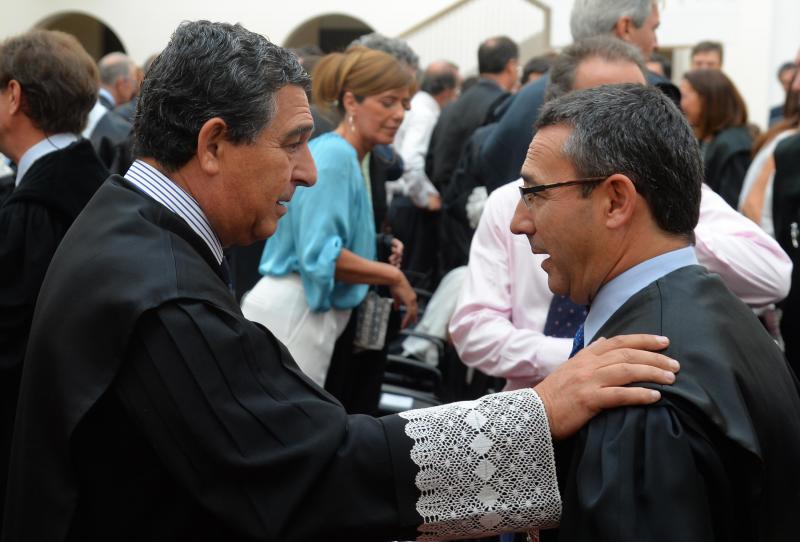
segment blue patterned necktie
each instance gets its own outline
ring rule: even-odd
[[[573,339],[573,347],[569,357],[570,358],[574,357],[578,352],[584,348],[584,326],[585,325],[581,324],[578,329]]]
[[[587,313],[587,307],[576,304],[567,297],[559,295],[554,295],[551,301],[544,328],[544,334],[549,337],[568,338],[574,337],[578,328],[585,320]]]

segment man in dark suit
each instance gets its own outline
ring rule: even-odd
[[[479,46],[478,57],[479,81],[443,110],[432,133],[426,163],[426,173],[443,198],[440,245],[441,269],[443,274],[455,267],[466,263],[472,231],[466,217],[452,214],[450,207],[460,201],[457,197],[448,198],[448,188],[465,145],[474,132],[487,121],[487,116],[497,104],[505,98],[518,81],[519,53],[517,45],[509,38],[502,36],[486,40]],[[461,204],[457,203],[459,208],[452,210],[464,216]]]
[[[0,208],[0,502],[4,501],[8,458],[19,384],[34,308],[45,273],[58,245],[75,218],[108,175],[88,141],[78,139],[79,133],[97,96],[96,68],[92,59],[74,37],[58,32],[34,31],[7,40],[0,45],[0,151],[18,164],[15,187]]]
[[[796,514],[800,504],[800,397],[798,385],[776,345],[747,306],[737,299],[719,278],[698,265],[692,244],[698,216],[703,170],[698,145],[680,110],[656,88],[627,84],[575,91],[545,104],[522,170],[524,184],[511,229],[528,236],[533,253],[549,255],[542,263],[551,291],[590,307],[585,323],[576,334],[574,352],[600,338],[623,333],[661,333],[673,338],[668,351],[684,365],[675,383],[654,406],[623,408],[600,415],[556,451],[564,505],[559,541],[667,541],[796,540]]]
[[[527,85],[509,99],[510,103],[503,105],[504,113],[481,146],[475,175],[490,191],[518,178],[528,145],[534,133],[533,126],[544,101],[545,90],[550,79],[547,74],[534,83]],[[571,29],[574,40],[603,35],[612,35],[637,47],[642,53],[644,60],[648,60],[657,43],[655,31],[659,23],[658,2],[651,0],[576,0],[571,15]],[[676,87],[656,74],[647,72],[648,83],[660,86],[672,97],[680,101],[680,94]]]
[[[102,57],[98,63],[100,82],[97,104],[90,113],[87,125],[83,131],[83,135],[90,140],[101,160],[112,173],[124,173],[132,161],[132,123],[113,110],[117,107],[128,103],[138,94],[139,84],[138,68],[128,56],[118,52],[114,52]]]
[[[784,339],[786,356],[796,375],[800,378],[800,338],[797,333],[800,329],[800,133],[780,143],[774,151],[775,173],[773,184],[773,218],[776,239],[793,260],[792,282],[789,295],[781,304],[783,315],[780,323],[782,335]],[[800,75],[794,81],[800,91]]]

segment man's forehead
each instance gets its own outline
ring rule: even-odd
[[[577,66],[572,90],[592,88],[607,84],[616,84],[627,83],[646,84],[646,80],[640,68],[636,63],[622,59],[612,61],[599,56],[590,56],[581,61]]]
[[[547,170],[558,168],[569,165],[562,151],[564,143],[573,129],[565,124],[558,124],[544,127],[538,130],[529,146],[522,170],[523,175],[527,180],[535,179],[547,174]]]

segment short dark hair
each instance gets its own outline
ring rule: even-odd
[[[544,55],[534,57],[528,60],[523,67],[520,83],[525,85],[532,74],[544,74],[550,69],[557,55],[558,54],[552,52]]]
[[[448,62],[449,69],[444,68],[433,70],[428,69],[423,75],[420,90],[421,90],[433,96],[435,96],[447,90],[454,89],[458,83],[457,73],[458,67],[454,64]]]
[[[517,44],[505,35],[486,39],[479,47],[478,54],[478,69],[479,73],[486,73],[490,74],[502,72],[510,60],[519,58],[519,52]]]
[[[581,177],[609,176],[616,173],[624,174],[632,180],[638,193],[645,199],[657,224],[663,231],[693,240],[693,231],[698,221],[701,187],[704,176],[703,164],[698,143],[684,116],[677,106],[658,89],[635,84],[604,86],[571,92],[544,105],[537,123],[537,129],[558,125],[568,126],[572,130],[561,150]],[[591,193],[591,186],[585,193]]]
[[[692,48],[690,57],[694,57],[697,53],[714,52],[718,53],[720,60],[721,64],[723,60],[723,47],[720,42],[712,41],[701,41]]]
[[[136,154],[153,158],[171,172],[185,165],[197,151],[197,134],[205,122],[214,117],[220,117],[227,125],[226,139],[234,143],[252,143],[270,121],[274,113],[274,93],[291,84],[310,92],[310,78],[290,51],[274,44],[259,34],[249,31],[240,25],[196,21],[182,23],[173,34],[168,45],[153,62],[144,80],[135,118]]]
[[[585,60],[596,57],[611,62],[628,62],[636,65],[644,75],[645,70],[641,53],[637,48],[619,39],[606,35],[602,35],[579,40],[564,49],[556,58],[550,70],[550,78],[545,95],[545,101],[559,97],[573,90],[576,73],[579,65]]]
[[[694,131],[699,139],[703,139],[709,136],[714,136],[724,129],[746,125],[748,118],[746,104],[732,81],[721,70],[697,69],[685,73],[684,77],[689,84],[698,94],[701,100],[700,120]]]
[[[650,56],[648,62],[656,63],[660,65],[662,69],[664,78],[668,81],[672,79],[672,64],[670,60],[664,55],[658,52],[653,52]]]
[[[5,90],[12,79],[20,84],[23,96],[22,111],[39,130],[48,133],[80,133],[86,125],[88,114],[96,103],[99,83],[97,68],[93,60],[76,38],[63,32],[46,30],[33,30],[24,34],[9,38],[0,44],[0,87]]]

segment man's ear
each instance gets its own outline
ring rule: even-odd
[[[636,190],[635,185],[631,179],[625,175],[621,174],[616,174],[609,177],[599,188],[604,191],[605,199],[605,206],[604,210],[606,226],[610,229],[616,229],[624,226],[630,223],[633,217],[638,200],[638,194]]]
[[[221,146],[226,142],[227,126],[224,120],[218,117],[214,117],[205,122],[198,133],[197,146],[196,154],[200,168],[208,175],[214,175],[219,173],[221,168]]]
[[[623,16],[618,19],[613,29],[615,35],[624,41],[628,41],[628,37],[633,24],[631,18],[628,16]]]
[[[17,80],[11,79],[6,87],[3,99],[7,100],[9,114],[13,115],[21,111],[23,98],[21,86]]]

